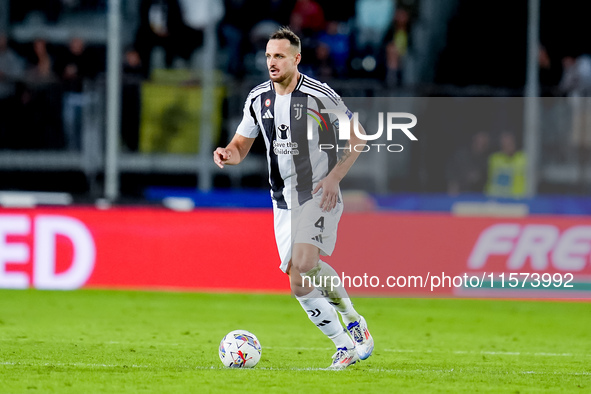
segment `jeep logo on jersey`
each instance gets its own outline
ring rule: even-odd
[[[317,117],[308,113],[307,134],[308,141],[314,139],[314,122],[319,126],[319,132],[323,132],[325,127],[328,130],[327,123],[321,114],[334,114],[338,118],[333,124],[338,130],[338,139],[348,141],[351,136],[351,120],[353,120],[353,131],[358,138],[364,141],[374,141],[382,137],[385,128],[387,140],[392,141],[394,130],[400,130],[412,141],[418,140],[414,134],[409,130],[417,124],[417,117],[411,113],[399,112],[378,112],[378,131],[371,135],[366,129],[366,134],[362,134],[359,129],[358,113],[345,112],[332,109],[322,109],[318,112],[310,109]],[[338,149],[336,150],[352,149],[358,152],[367,152],[373,148],[379,151],[381,146],[390,152],[402,152],[403,146],[399,144],[359,144],[344,148],[330,144],[319,144],[319,150],[325,150]],[[394,123],[394,119],[406,119],[411,122]],[[386,128],[384,125],[384,118],[386,118]]]
[[[281,124],[278,128],[279,134],[279,138],[283,140],[285,140],[289,138],[289,126],[285,125],[286,124]]]

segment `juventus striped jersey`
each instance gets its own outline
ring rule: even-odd
[[[312,192],[318,182],[328,175],[337,162],[337,149],[321,150],[319,144],[331,144],[336,147],[336,134],[337,116],[330,114],[321,114],[322,109],[338,110],[352,117],[342,100],[329,86],[300,73],[300,78],[294,91],[286,95],[277,95],[271,80],[267,81],[253,88],[246,99],[242,120],[236,132],[244,137],[255,138],[261,131],[265,141],[272,200],[277,208],[288,209],[301,205],[312,198]],[[309,127],[311,132],[311,139],[308,135]]]

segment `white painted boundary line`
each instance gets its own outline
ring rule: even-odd
[[[454,351],[440,350],[424,350],[400,349],[389,349],[377,349],[385,352],[404,353],[442,353],[461,354],[484,355],[531,356],[540,357],[591,357],[591,354],[558,353],[540,352],[519,352],[497,351],[464,351],[458,350]],[[263,347],[263,349],[299,350],[322,351],[328,351],[333,349],[329,347],[323,348],[317,347]]]
[[[431,353],[444,354],[457,354],[480,355],[518,356],[537,357],[580,357],[587,358],[591,357],[591,354],[560,353],[544,352],[523,352],[501,351],[478,351],[446,350],[424,350],[402,349],[392,349],[386,348],[384,349],[377,349],[385,352],[402,353],[412,353],[427,354]],[[263,350],[293,350],[316,351],[330,351],[335,349],[331,347],[298,347],[270,346],[263,346]],[[100,344],[119,344],[127,346],[141,346],[143,345],[135,342],[123,342],[112,341],[100,343]],[[160,342],[151,344],[159,346],[186,346],[186,344]],[[97,345],[98,343],[94,343],[90,345]],[[62,342],[69,342],[67,341],[59,341]]]
[[[453,354],[484,355],[515,356],[540,357],[578,357],[587,358],[591,357],[591,354],[560,353],[544,352],[523,352],[501,351],[478,351],[446,350],[424,350],[402,349],[392,349],[386,348],[384,349],[378,349],[378,351],[397,353],[410,353],[427,354],[431,353],[444,354]],[[335,349],[331,347],[303,347],[263,346],[263,350],[293,350],[316,351],[330,351]],[[135,342],[123,342],[111,341],[109,342],[103,342],[99,344],[119,344],[127,346],[141,346],[143,345]],[[155,343],[156,346],[186,346],[186,344],[159,342],[161,343]],[[90,345],[96,345],[100,343],[94,343]],[[69,342],[67,341],[59,341],[62,342]]]
[[[42,366],[61,367],[80,367],[103,368],[163,368],[150,365],[127,365],[105,364],[67,363],[31,363],[9,362],[0,362],[0,365],[34,367]],[[398,369],[376,368],[367,368],[359,369],[354,366],[346,370],[350,371],[370,372],[381,373],[410,374],[439,373],[482,373],[481,369],[473,371],[461,369],[457,370],[453,369],[446,370],[430,369]],[[237,369],[227,368],[220,366],[172,366],[169,368],[179,368],[191,370],[235,370],[254,371],[258,370],[271,371],[326,371],[335,372],[324,368],[289,368],[267,367],[256,367],[252,369]],[[530,375],[549,375],[586,376],[591,376],[591,372],[548,372],[526,371],[504,371],[505,374],[510,374],[521,375],[525,374]]]
[[[549,357],[591,357],[591,354],[558,353],[540,352],[520,352],[498,351],[462,351],[430,350],[424,350],[420,351],[408,349],[381,349],[386,352],[407,353],[445,353],[460,354],[483,355],[519,356]]]

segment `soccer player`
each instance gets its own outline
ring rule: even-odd
[[[342,369],[371,355],[374,345],[365,320],[354,308],[343,286],[333,287],[339,276],[331,266],[320,260],[320,255],[330,255],[335,247],[338,224],[343,208],[339,184],[351,167],[362,149],[352,149],[357,145],[363,147],[365,142],[355,135],[352,121],[347,149],[342,149],[341,158],[337,158],[335,129],[338,124],[338,114],[331,116],[322,110],[340,111],[351,119],[352,115],[338,95],[329,87],[299,72],[298,65],[301,60],[301,39],[285,26],[270,36],[266,49],[267,64],[270,80],[252,89],[245,102],[242,120],[231,142],[224,148],[218,147],[213,154],[213,160],[220,167],[239,164],[246,157],[257,135],[262,132],[266,144],[270,184],[273,203],[275,236],[281,260],[280,268],[289,276],[292,291],[314,324],[333,341],[337,349],[329,369]],[[347,329],[343,328],[338,317],[338,310]],[[316,115],[316,122],[307,119]],[[359,125],[359,132],[365,134],[363,128]]]

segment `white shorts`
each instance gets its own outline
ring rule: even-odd
[[[286,273],[292,254],[292,248],[295,243],[307,243],[317,246],[320,250],[321,255],[331,255],[336,245],[337,231],[338,224],[343,211],[342,196],[339,200],[335,208],[329,212],[323,212],[319,205],[322,193],[318,192],[313,198],[297,208],[291,209],[280,209],[274,206],[274,226],[276,242],[281,260],[280,269]]]

